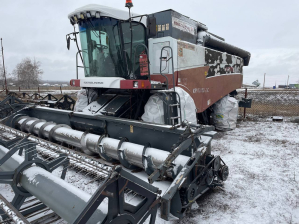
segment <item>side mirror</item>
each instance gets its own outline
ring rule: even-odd
[[[157,33],[156,26],[156,18],[154,17],[147,17],[147,30],[148,38],[155,37]]]
[[[70,48],[70,40],[71,40],[70,36],[68,36],[67,41],[67,47],[68,51]]]

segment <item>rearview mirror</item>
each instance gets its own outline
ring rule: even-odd
[[[148,38],[155,37],[157,33],[156,26],[156,18],[154,17],[147,17],[147,30]]]
[[[70,36],[68,36],[67,41],[67,47],[68,51],[70,48],[70,40],[71,40]]]

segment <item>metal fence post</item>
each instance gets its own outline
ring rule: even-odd
[[[244,107],[244,120],[246,117],[246,107]],[[245,100],[247,97],[247,88],[245,88]]]
[[[61,96],[62,94],[62,87],[60,86]]]

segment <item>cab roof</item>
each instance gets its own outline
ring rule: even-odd
[[[70,19],[75,16],[80,19],[80,15],[82,12],[85,16],[87,12],[90,12],[91,16],[94,17],[95,17],[97,12],[99,13],[101,17],[109,17],[121,20],[128,20],[129,18],[129,11],[127,10],[122,10],[106,6],[94,4],[91,4],[84,6],[77,9],[68,15],[69,20]],[[139,14],[131,12],[131,16],[134,17],[134,16],[138,16]],[[139,22],[140,18],[138,18],[134,20]],[[143,24],[144,23],[146,22],[142,20]]]

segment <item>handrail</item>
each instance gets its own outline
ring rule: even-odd
[[[79,50],[77,50],[79,51],[76,53],[76,79],[78,79],[78,67],[84,68],[85,71],[86,67],[84,66],[84,62],[82,61],[83,66],[78,66],[78,54],[85,51]],[[81,58],[81,53],[80,56]]]
[[[76,54],[76,79],[78,79],[78,55],[81,51],[80,49]]]
[[[172,68],[173,84],[173,88],[175,92],[175,83],[174,68],[173,56],[173,52],[172,47],[168,46],[164,46],[161,50],[160,61],[160,74],[167,79],[166,80],[167,89],[169,89],[169,83],[168,79],[166,75],[162,74],[162,55],[163,51],[165,48],[169,48],[171,51],[171,56],[170,58],[166,60],[166,64],[171,58],[172,62]]]

